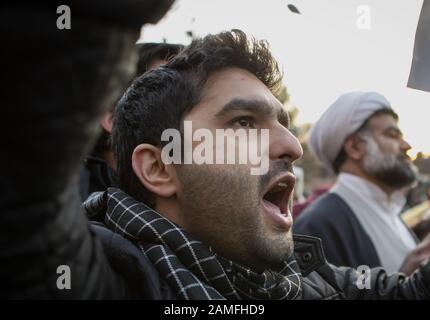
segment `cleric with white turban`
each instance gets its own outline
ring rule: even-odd
[[[347,137],[352,134],[360,128],[372,114],[381,109],[391,109],[391,106],[385,97],[375,92],[350,92],[341,96],[331,105],[314,125],[310,132],[309,144],[311,149],[318,159],[328,168],[332,169],[333,163],[340,152]]]
[[[397,139],[399,150],[397,154],[383,152],[372,134],[364,139],[366,149],[359,161],[353,160],[347,152],[337,173],[336,182],[325,195],[320,197],[303,211],[295,222],[295,233],[313,236],[322,239],[325,253],[328,261],[336,265],[349,266],[356,268],[361,265],[376,267],[381,266],[389,272],[405,271],[401,268],[410,257],[409,255],[417,246],[416,240],[411,231],[399,217],[406,201],[404,190],[414,182],[416,177],[412,165],[405,159],[404,154],[410,145],[402,139]],[[388,121],[398,121],[388,101],[380,94],[373,92],[352,92],[340,96],[324,113],[311,130],[309,144],[317,158],[334,171],[334,165],[348,137],[357,132],[376,112],[386,110],[387,114],[381,113],[385,118],[394,117]],[[366,166],[366,160],[371,159],[372,167]],[[396,161],[387,164],[394,156]],[[396,177],[396,184],[391,183]]]

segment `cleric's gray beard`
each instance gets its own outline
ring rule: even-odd
[[[417,168],[411,163],[406,161],[407,156],[402,154],[398,155],[388,155],[383,153],[374,139],[371,135],[362,135],[362,138],[366,141],[367,151],[363,163],[363,168],[365,172],[382,183],[397,190],[411,185],[417,178]]]

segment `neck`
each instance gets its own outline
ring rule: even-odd
[[[389,197],[397,190],[390,187],[365,173],[361,168],[353,167],[348,167],[350,168],[345,168],[341,170],[341,172],[350,174],[355,175],[377,186]]]
[[[111,149],[105,150],[102,154],[103,159],[105,160],[109,167],[110,167],[115,170],[116,166],[116,162],[115,158]]]
[[[163,198],[156,196],[155,200],[155,204],[153,208],[156,211],[165,217],[181,227],[185,229],[187,228],[184,224],[178,203],[177,197],[173,196],[168,198]]]

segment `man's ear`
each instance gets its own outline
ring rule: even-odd
[[[350,136],[346,139],[343,147],[348,157],[354,160],[358,161],[360,160],[365,156],[366,152],[366,143],[363,139],[356,135],[351,135],[353,136]]]
[[[164,164],[161,157],[161,150],[158,148],[150,144],[139,144],[134,150],[132,156],[132,164],[133,170],[140,182],[151,192],[161,197],[171,197],[176,193],[177,189],[175,172],[173,166]]]
[[[100,124],[104,130],[108,132],[109,134],[112,132],[113,122],[113,112],[109,111],[110,112],[105,113],[100,120]]]

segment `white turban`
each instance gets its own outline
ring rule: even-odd
[[[359,129],[370,116],[377,111],[383,109],[391,109],[390,103],[381,95],[375,92],[352,92],[340,96],[324,113],[311,129],[310,133],[309,144],[312,151],[316,156],[327,168],[331,169],[334,161],[340,152],[343,145],[347,137]]]

